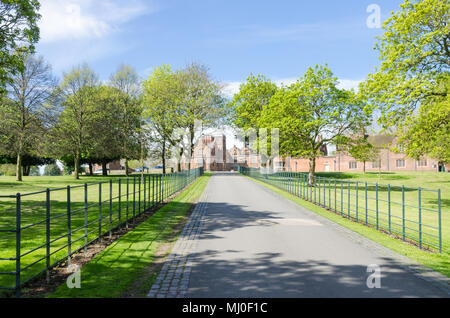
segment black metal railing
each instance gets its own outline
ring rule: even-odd
[[[188,185],[203,174],[203,168],[196,169],[169,174],[139,175],[100,182],[46,190],[30,193],[17,193],[16,195],[0,196],[0,290],[15,292],[16,296],[20,296],[21,288],[32,279],[45,273],[49,277],[50,269],[62,261],[70,263],[72,254],[83,250],[86,254],[88,244],[101,240],[104,235],[112,235],[112,231],[117,228],[126,227],[145,211],[158,205],[163,201]]]
[[[443,244],[443,217],[441,207],[441,190],[407,187],[357,181],[350,181],[318,176],[311,181],[307,173],[287,172],[274,172],[269,170],[243,167],[238,167],[240,173],[259,180],[277,187],[305,200],[321,206],[356,222],[372,226],[377,229],[395,235],[403,240],[415,241],[420,249],[427,247],[441,252],[450,247]]]

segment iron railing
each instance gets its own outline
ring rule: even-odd
[[[357,181],[350,181],[318,176],[311,181],[307,173],[285,172],[273,172],[263,169],[239,167],[240,173],[275,186],[305,200],[321,206],[354,221],[377,229],[406,240],[414,241],[420,249],[427,247],[443,253],[442,231],[441,190],[389,185]]]
[[[188,185],[203,174],[203,167],[191,170],[168,174],[140,175],[124,178],[113,178],[108,181],[51,189],[30,193],[20,193],[8,196],[0,196],[0,290],[14,292],[19,297],[23,286],[32,279],[44,274],[49,278],[51,268],[66,260],[70,264],[72,254],[83,250],[86,254],[88,244],[101,240],[104,235],[111,235],[114,229],[126,227],[145,211],[158,205],[163,201]]]

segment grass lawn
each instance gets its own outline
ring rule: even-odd
[[[146,178],[145,185],[139,183],[138,176],[127,178],[123,176],[111,176],[107,177],[99,176],[82,176],[78,181],[70,176],[44,177],[25,177],[23,182],[16,182],[13,177],[0,177],[0,196],[34,192],[34,194],[21,196],[21,203],[21,279],[22,283],[46,269],[46,232],[47,227],[46,206],[46,188],[54,189],[49,192],[50,221],[49,226],[50,256],[49,260],[51,265],[67,256],[69,252],[69,238],[67,234],[71,230],[71,252],[75,251],[113,228],[125,222],[160,200],[169,196],[182,187],[181,178],[176,178],[172,175],[167,175],[160,183],[157,178]],[[3,231],[16,228],[16,198],[0,197],[0,258],[16,258],[16,233]],[[0,274],[0,287],[15,287],[15,274]],[[15,272],[15,260],[0,260],[0,272]],[[68,185],[72,186],[69,194],[67,189]],[[86,192],[83,184],[88,184]],[[70,195],[70,204],[68,204],[68,195]],[[70,218],[67,212],[70,207]]]
[[[319,203],[339,212],[344,216],[353,218],[361,222],[377,226],[401,237],[405,234],[405,238],[418,242],[422,241],[422,246],[438,250],[439,242],[439,228],[438,195],[437,189],[441,189],[441,230],[442,250],[450,254],[450,174],[446,173],[422,172],[392,172],[388,173],[318,173],[316,179],[316,187],[308,187],[305,174],[295,174],[283,173],[265,178],[266,181],[314,202]],[[418,187],[421,188],[419,197]]]
[[[397,239],[393,238],[388,235],[377,230],[355,222],[341,216],[291,194],[265,182],[252,178],[251,179],[284,196],[294,202],[330,220],[364,236],[394,251],[420,263],[449,277],[450,277],[450,253],[448,249],[449,237],[448,208],[446,211],[447,215],[445,219],[446,223],[445,231],[446,247],[442,254],[429,252],[420,250],[416,247]],[[422,184],[419,180],[419,176],[414,176],[414,174],[406,173],[404,174],[398,174],[406,180],[415,178],[415,184]],[[435,177],[442,178],[448,189],[449,177],[444,174]],[[424,184],[430,185],[433,181],[433,176],[426,176]],[[354,178],[374,178],[370,175],[361,175],[355,174]],[[401,177],[396,182],[401,182]],[[384,179],[385,182],[390,179]],[[414,180],[412,180],[411,183],[414,184]]]
[[[137,281],[141,280],[140,289],[136,294],[144,297],[149,290],[158,273],[147,274],[145,270],[154,260],[155,253],[162,244],[166,243],[168,238],[178,224],[186,220],[187,214],[193,203],[200,197],[208,182],[210,176],[205,174],[197,180],[170,202],[141,224],[108,247],[81,269],[81,289],[69,289],[64,283],[49,297],[119,297],[125,294]]]

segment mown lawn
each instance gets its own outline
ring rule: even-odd
[[[48,204],[50,208],[49,225],[50,256],[49,260],[51,265],[67,256],[69,252],[69,242],[71,246],[70,252],[76,251],[87,243],[106,233],[120,224],[125,224],[137,215],[173,193],[182,187],[181,178],[167,175],[164,179],[151,178],[147,177],[145,184],[139,182],[138,176],[135,175],[129,178],[123,176],[95,177],[82,176],[78,181],[69,176],[47,177],[25,177],[23,183],[14,181],[14,177],[0,177],[0,254],[0,258],[16,258],[16,233],[4,231],[16,229],[16,197],[1,197],[7,195],[13,195],[18,192],[35,194],[22,195],[20,204],[21,214],[20,226],[22,227],[20,243],[21,265],[21,279],[22,283],[46,269],[47,197],[46,189],[50,188]],[[0,272],[12,274],[0,274],[0,287],[15,287],[15,277],[16,263],[13,259],[0,260]],[[69,229],[72,233],[69,240]],[[71,189],[66,188],[70,185]]]
[[[130,289],[136,282],[146,276],[145,283],[141,285],[141,293],[148,292],[158,273],[154,273],[150,276],[144,274],[145,268],[152,263],[155,253],[161,245],[167,242],[168,238],[176,226],[185,220],[192,205],[201,195],[206,186],[210,175],[204,175],[197,180],[170,202],[141,224],[108,247],[81,269],[81,289],[69,289],[64,283],[49,297],[120,297]]]

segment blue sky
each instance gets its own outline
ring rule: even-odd
[[[381,34],[381,29],[367,28],[366,21],[369,15],[366,10],[370,4],[377,4],[381,10],[381,21],[385,20],[392,10],[397,10],[402,0],[350,0],[340,1],[318,0],[313,1],[299,0],[260,1],[252,0],[78,0],[42,0],[41,40],[36,50],[52,64],[55,72],[59,76],[76,64],[86,62],[99,74],[101,79],[106,79],[122,63],[132,64],[143,77],[148,75],[154,67],[164,64],[169,64],[176,68],[182,67],[187,63],[194,61],[207,64],[216,80],[228,83],[227,95],[233,93],[251,72],[263,74],[275,81],[288,83],[301,76],[308,66],[327,63],[345,87],[353,87],[378,65],[378,56],[374,50],[375,36]]]

